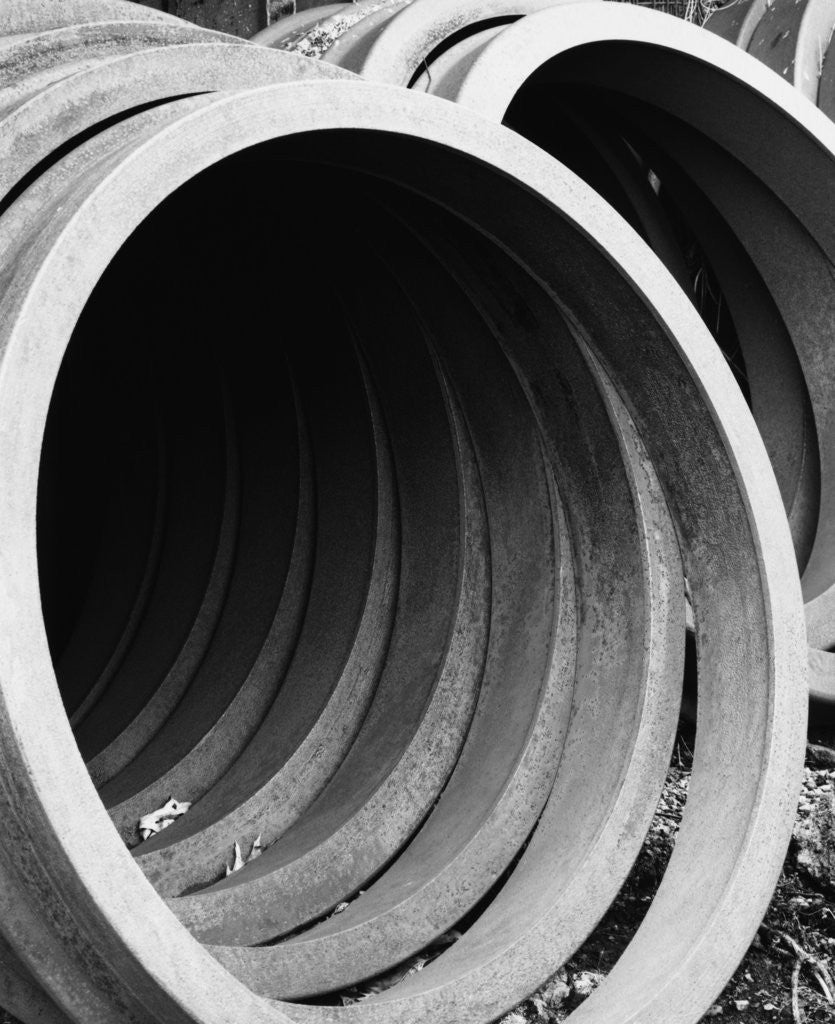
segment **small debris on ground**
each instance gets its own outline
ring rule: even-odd
[[[572,987],[569,982],[567,973],[563,967],[530,998],[530,1003],[537,1015],[538,1019],[547,1020],[550,1014],[559,1009],[571,995]]]
[[[795,849],[795,862],[799,871],[823,892],[835,895],[835,793],[833,789],[835,770],[820,769],[816,770],[806,767],[803,788],[798,808],[798,815],[793,834]]]
[[[248,857],[244,859],[239,842],[234,842],[232,863],[226,866],[226,877],[240,870],[248,863],[258,858],[263,851],[262,846],[262,838],[260,833],[253,843]]]
[[[807,745],[806,758],[806,762],[809,767],[813,769],[835,769],[835,750],[822,744],[816,744],[810,743]]]
[[[232,863],[226,866],[226,877],[244,867],[245,862],[243,858],[239,843],[237,841],[234,843],[233,854],[233,858]]]
[[[342,913],[357,899],[363,895],[366,890],[359,890],[355,895],[348,900],[338,903],[329,916],[329,918]]]
[[[161,807],[141,817],[137,826],[141,840],[144,841],[163,830],[188,811],[192,805],[191,802],[177,801],[173,797],[169,797],[166,803]]]
[[[338,997],[341,1005],[350,1005],[363,1001],[372,995],[378,994],[391,988],[407,978],[422,970],[460,937],[461,933],[455,929],[441,936],[420,953],[410,958],[393,969],[359,985],[349,988]]]
[[[604,976],[600,972],[582,971],[575,974],[572,979],[572,986],[575,993],[579,998],[584,999],[588,997],[599,985],[603,980]]]

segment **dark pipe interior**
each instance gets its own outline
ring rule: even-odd
[[[527,217],[538,215],[527,192],[476,163],[408,139],[347,132],[264,145],[219,163],[178,190],[133,233],[98,284],[76,327],[55,390],[43,450],[37,527],[44,616],[62,695],[101,798],[144,871],[198,938],[233,949],[264,945],[308,927],[323,928],[328,970],[359,971],[350,911],[329,927],[332,907],[370,885],[375,913],[403,924],[402,935],[365,951],[368,974],[376,973],[464,918],[492,887],[530,835],[545,805],[568,727],[587,730],[566,773],[583,779],[604,754],[618,779],[640,725],[650,611],[634,496],[616,422],[569,319],[528,271],[467,220],[421,194],[422,187],[478,194],[498,212],[496,232],[515,230],[516,202]],[[481,845],[493,852],[424,918],[402,904],[403,881]],[[562,571],[574,575],[581,642],[575,672],[593,692],[594,714],[573,702],[574,656],[565,662],[566,686],[551,663],[563,650]],[[391,815],[361,818],[417,739],[427,747],[417,769],[398,779]],[[189,813],[141,844],[135,822],[170,797],[194,803]],[[262,858],[225,880],[231,846],[261,831],[266,848]],[[307,996],[340,986],[311,960],[308,978],[292,973],[293,995]],[[160,715],[116,766],[101,767],[137,721],[156,708]],[[256,885],[287,876],[301,882],[290,900],[265,900]],[[329,870],[341,851],[327,845],[348,828],[358,870]],[[507,821],[494,825],[493,810],[518,773],[521,794]],[[223,915],[190,917],[189,900],[229,897]],[[438,753],[419,730],[432,711],[450,750]],[[604,821],[613,788],[600,776],[595,811]],[[568,544],[555,540],[560,500],[565,501]],[[196,629],[201,635],[187,673],[178,668]],[[573,245],[574,228],[554,218],[561,245]],[[274,994],[276,973],[255,980],[256,990]],[[585,247],[590,267],[608,268],[604,256]],[[680,684],[680,662],[671,654],[671,686]],[[522,771],[529,745],[546,743]],[[570,570],[559,561],[570,547],[577,557]],[[434,707],[446,672],[450,694]],[[330,714],[335,726],[311,742]]]
[[[670,189],[673,176],[687,178],[687,166],[668,153],[663,130],[654,135],[645,128],[655,115],[651,104],[603,88],[570,82],[572,63],[582,59],[573,53],[545,63],[517,91],[504,122],[557,157],[601,194],[657,252],[687,293],[722,350],[740,388],[763,431],[768,448],[770,440],[767,422],[774,404],[754,394],[736,316],[742,315],[724,295],[724,275],[716,270],[698,238],[704,219],[701,209],[685,200],[681,189]],[[807,477],[805,488],[815,509],[820,501],[820,477],[817,439],[813,429],[804,431],[803,441],[811,450],[793,452],[795,465],[805,460]],[[811,405],[796,353],[787,343],[780,354],[787,365],[780,370],[795,382],[805,423],[813,424]],[[816,522],[806,522],[794,531],[796,551],[801,572],[810,558]],[[693,197],[718,221],[721,217],[696,185],[689,183]],[[699,132],[675,118],[670,118],[694,138],[708,142]],[[599,46],[586,58],[593,63],[605,59]],[[794,495],[784,488],[784,497],[791,508]],[[610,153],[618,153],[623,162],[613,165]],[[740,249],[736,259],[741,263],[747,259]],[[758,353],[748,352],[748,358],[758,360]],[[785,437],[778,437],[777,443],[785,445]],[[749,270],[756,277],[756,267]]]

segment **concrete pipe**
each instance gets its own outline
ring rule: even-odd
[[[830,118],[835,118],[835,55],[831,45],[835,21],[835,5],[829,0],[811,0],[797,4],[779,2],[768,4],[747,1],[736,5],[729,5],[714,12],[704,25],[708,30],[742,48],[789,81]],[[832,704],[835,691],[835,615],[833,592],[829,589],[807,605],[807,624],[810,646],[809,670],[811,691]]]
[[[832,382],[835,378],[827,340],[832,327],[829,234],[826,206],[810,197],[825,194],[834,151],[831,125],[758,66],[691,26],[655,12],[611,5],[549,4],[549,10],[520,19],[515,5],[471,0],[462,4],[458,21],[440,0],[426,0],[398,11],[381,26],[369,18],[366,30],[356,25],[321,55],[375,80],[406,85],[457,101],[509,125],[566,163],[607,199],[653,247],[679,282],[692,291],[692,278],[708,274],[721,290],[721,304],[709,312],[725,318],[713,329],[746,392],[778,477],[801,568],[811,649],[833,646],[831,598],[835,591],[835,555],[832,549]],[[811,698],[822,708],[835,702],[835,683],[819,670],[823,655],[815,654]],[[640,76],[622,64],[638,53],[653,57]],[[813,189],[798,187],[797,166],[821,175]],[[621,64],[593,60],[580,72],[584,53],[613,52]],[[783,138],[779,161],[762,141],[766,136]],[[694,98],[706,89],[718,102],[700,106]],[[516,16],[516,24],[495,24],[499,14]],[[682,237],[691,248],[690,266],[682,251]],[[305,52],[297,38],[289,49]],[[789,150],[798,163],[783,158]]]
[[[802,0],[798,3],[775,2],[767,4],[758,0],[743,0],[737,5],[729,5],[716,9],[705,22],[706,29],[742,48],[790,82],[830,117],[835,113],[835,93],[832,82],[833,61],[828,59],[835,22],[835,5],[829,0]]]
[[[670,869],[622,963],[578,1013],[613,1021],[697,1021],[734,969],[763,915],[787,846],[805,741],[804,628],[794,552],[776,481],[752,417],[700,318],[643,241],[573,173],[505,128],[436,98],[359,80],[338,68],[249,46],[197,41],[100,56],[75,72],[18,84],[35,126],[57,109],[51,137],[34,143],[21,120],[8,122],[26,144],[7,177],[0,226],[0,498],[5,529],[0,536],[0,807],[0,994],[24,1021],[491,1021],[537,987],[584,941],[625,880],[650,823],[668,766],[680,700],[687,577],[700,652],[700,721],[691,792]],[[463,935],[421,973],[357,1005],[338,1006],[337,991],[397,964],[464,920]],[[136,820],[171,797],[194,806],[157,835],[141,843]],[[105,114],[84,99],[106,92],[113,62],[133,61]],[[226,877],[233,844],[248,848],[261,836],[262,855]],[[186,69],[213,62],[216,76],[177,79],[177,51]],[[234,68],[249,68],[246,90],[229,85]],[[256,80],[269,63],[279,85]],[[142,103],[139,75],[156,89]]]

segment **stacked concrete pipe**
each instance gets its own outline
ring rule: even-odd
[[[688,603],[699,656],[699,721],[690,793],[672,859],[646,917],[611,975],[575,1013],[580,1022],[696,1022],[726,983],[753,937],[775,886],[791,830],[806,731],[805,630],[796,551],[812,545],[826,458],[778,476],[729,365],[682,287],[649,198],[653,246],[568,166],[501,123],[521,83],[564,47],[555,82],[610,91],[637,46],[648,77],[700,68],[711,110],[742,102],[739,118],[706,125],[680,89],[669,93],[698,129],[732,153],[806,227],[814,195],[792,191],[742,128],[766,109],[821,188],[835,169],[835,128],[735,47],[662,16],[606,4],[356,4],[317,27],[297,13],[262,47],[109,0],[0,5],[0,410],[0,638],[0,1004],[30,1022],[490,1022],[540,985],[582,944],[618,893],[642,844],[666,775],[679,711]],[[387,971],[444,936],[456,939],[424,969],[361,1002],[342,1006],[338,992]],[[136,821],[172,796],[192,808],[144,843]],[[587,83],[573,53],[603,45],[606,79]],[[248,851],[260,836],[261,856],[226,877],[234,843]],[[784,509],[786,486],[812,513],[790,519]],[[497,19],[500,30],[476,47],[469,29]],[[645,101],[641,74],[629,78],[636,109]],[[813,239],[829,244],[824,218]]]
[[[335,29],[345,10],[332,12],[327,22],[310,22],[310,13],[277,24],[256,38],[285,51],[307,53],[315,39],[317,56],[374,80],[402,84],[451,99],[513,127],[568,165],[614,205],[653,248],[685,290],[693,294],[694,275],[682,254],[682,230],[696,246],[719,290],[726,314],[721,330],[713,330],[736,369],[772,459],[792,531],[802,578],[810,646],[810,689],[814,710],[829,715],[835,703],[835,635],[831,425],[833,405],[831,250],[826,204],[809,197],[826,195],[824,179],[813,181],[820,145],[831,145],[831,126],[788,90],[687,23],[675,23],[648,12],[557,4],[473,0],[453,7],[439,0],[394,5],[382,17],[375,2],[362,19],[351,4],[350,26]],[[835,22],[835,5],[819,4],[735,4],[709,18],[708,27],[761,52],[799,86],[809,78],[811,58],[822,64]],[[609,51],[625,61],[651,51],[654,63],[640,74],[607,71]],[[794,61],[775,45],[792,46],[797,38],[797,57]],[[817,96],[817,76],[813,86],[798,91]],[[703,104],[702,90],[716,101]],[[755,119],[745,132],[745,115]],[[755,33],[754,14],[763,19]]]
[[[743,0],[739,4],[729,5],[714,12],[704,25],[708,30],[744,49],[793,85],[831,119],[835,118],[835,47],[832,42],[835,25],[835,4],[830,0],[778,0],[768,4],[755,0]],[[835,704],[835,574],[831,569],[805,587],[807,629],[809,645],[809,678],[812,697],[832,710]]]
[[[741,0],[738,4],[729,5],[715,9],[705,23],[706,29],[746,50],[796,87],[831,118],[835,113],[835,49],[831,46],[835,25],[835,7],[830,0],[801,0],[797,3],[778,0],[767,3],[762,0]]]

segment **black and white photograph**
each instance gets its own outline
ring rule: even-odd
[[[835,1024],[835,0],[0,0],[0,1024]]]

